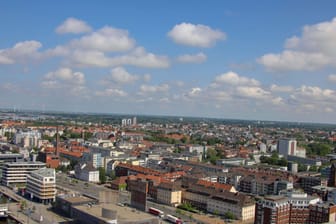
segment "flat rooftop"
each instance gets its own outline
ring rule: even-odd
[[[81,211],[89,214],[93,216],[98,217],[103,220],[105,221],[109,221],[110,219],[102,217],[102,208],[112,210],[117,212],[117,217],[118,223],[122,223],[133,222],[144,220],[158,219],[158,218],[148,213],[137,210],[134,208],[129,207],[125,206],[124,207],[113,204],[98,204],[90,206],[84,205],[75,206],[73,207]]]
[[[68,194],[64,195],[60,195],[56,197],[62,198],[64,201],[68,201],[67,202],[72,204],[83,203],[87,203],[95,201],[94,199],[81,195],[74,195],[74,196],[71,194]]]

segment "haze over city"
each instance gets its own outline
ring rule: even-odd
[[[336,26],[335,1],[273,1],[147,1],[0,1],[0,108],[5,108],[86,112],[192,116],[245,119],[336,123],[335,113],[336,107],[336,59]]]

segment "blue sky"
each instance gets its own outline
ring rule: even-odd
[[[213,1],[0,1],[0,108],[11,108],[90,112],[168,115],[267,120],[298,121],[336,123],[335,111],[336,107],[336,24],[335,1],[245,1]]]

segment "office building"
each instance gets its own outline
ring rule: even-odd
[[[31,173],[33,171],[46,167],[46,164],[41,162],[35,161],[37,162],[16,162],[4,163],[2,167],[2,176],[1,181],[2,185],[9,186],[13,186],[19,184],[26,184],[27,179],[27,175]]]
[[[49,168],[44,168],[42,169],[36,170],[31,172],[27,177],[27,181],[26,192],[30,195],[31,199],[33,199],[37,200],[42,203],[49,203],[55,201],[56,191],[56,180],[55,169]]]

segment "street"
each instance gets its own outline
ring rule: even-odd
[[[0,191],[12,198],[15,198],[15,200],[19,201],[14,203],[9,201],[8,205],[8,209],[12,214],[14,216],[19,218],[19,220],[23,220],[27,223],[35,223],[50,224],[62,222],[66,221],[68,220],[60,216],[49,210],[51,206],[50,205],[46,205],[28,200],[28,199],[21,196],[22,195],[17,194],[12,190],[3,186],[0,186]],[[20,203],[21,201],[25,201],[26,205],[26,207],[23,212],[22,210],[21,212]]]

